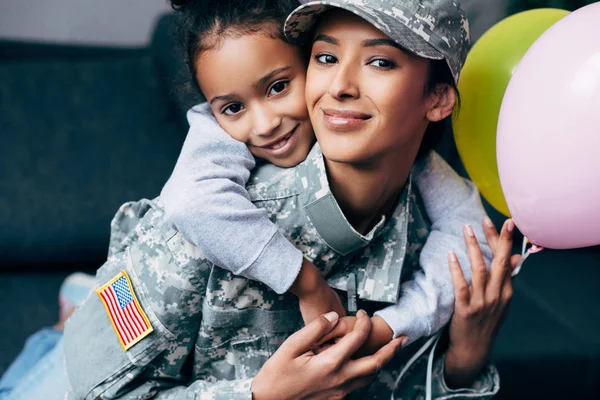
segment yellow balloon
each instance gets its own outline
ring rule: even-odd
[[[516,14],[501,21],[486,32],[475,44],[469,53],[461,73],[458,87],[461,97],[461,105],[453,115],[453,125],[455,140],[460,156],[469,175],[487,201],[495,208],[508,217],[509,211],[501,189],[496,160],[496,132],[500,108],[505,91],[515,68],[529,48],[549,27],[570,12],[558,9],[535,9]]]

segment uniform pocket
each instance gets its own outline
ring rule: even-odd
[[[195,371],[198,379],[213,380],[228,380],[249,378],[253,377],[287,337],[298,328],[299,314],[298,309],[279,310],[275,311],[261,309],[225,310],[215,309],[205,304],[203,310],[203,322],[196,341],[195,356]]]
[[[267,338],[262,335],[258,337],[250,339],[235,339],[231,341],[231,352],[233,356],[233,360],[235,367],[235,379],[244,379],[254,377],[258,372],[262,366],[269,358],[272,354],[269,348]]]
[[[196,359],[195,368],[197,379],[202,379],[210,381],[223,380],[229,380],[249,378],[255,376],[262,366],[271,355],[268,345],[268,339],[262,334],[254,335],[246,333],[240,333],[236,335],[235,333],[221,331],[213,333],[212,337],[219,342],[218,336],[230,336],[230,338],[223,341],[211,347],[196,347],[195,352]],[[208,344],[205,340],[204,345]]]

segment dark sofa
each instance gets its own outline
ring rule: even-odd
[[[18,353],[27,336],[44,326],[53,324],[57,317],[57,296],[60,283],[68,273],[78,270],[92,272],[104,262],[107,247],[110,221],[119,205],[128,200],[156,196],[171,172],[187,130],[184,111],[193,99],[176,102],[180,67],[170,35],[171,17],[163,17],[157,25],[149,47],[132,49],[90,48],[6,42],[0,42],[0,299],[2,333],[0,337],[0,375]],[[596,398],[600,392],[600,340],[597,333],[600,326],[599,290],[600,276],[600,247],[568,251],[546,251],[532,256],[515,282],[515,293],[510,314],[499,336],[493,357],[502,375],[501,399],[527,398]],[[463,171],[449,134],[438,150],[459,170]],[[490,209],[494,221],[499,225],[503,218]]]
[[[58,289],[63,278],[70,272],[80,270],[94,272],[106,259],[110,220],[121,203],[129,200],[156,196],[172,170],[187,131],[183,110],[175,101],[177,81],[173,72],[179,70],[170,33],[170,19],[166,18],[157,24],[151,44],[143,48],[91,48],[30,43],[0,42],[0,301],[3,328],[0,336],[0,372],[4,371],[21,347],[25,338],[39,328],[56,322]]]

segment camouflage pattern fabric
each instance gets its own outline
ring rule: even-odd
[[[464,12],[457,0],[339,0],[325,1],[306,1],[289,15],[285,23],[284,32],[287,39],[293,43],[304,44],[312,39],[312,30],[323,13],[334,8],[340,8],[351,12],[366,20],[401,46],[415,54],[428,59],[445,59],[457,83],[470,46],[469,24]]]
[[[113,220],[108,261],[97,272],[97,283],[104,284],[124,269],[128,274],[137,297],[155,331],[127,351],[123,351],[98,296],[90,296],[68,321],[65,330],[65,360],[71,388],[68,399],[251,399],[251,379],[287,337],[303,325],[296,298],[290,294],[278,295],[263,284],[237,276],[208,262],[201,251],[188,242],[166,222],[160,199],[124,203]],[[397,300],[401,279],[408,279],[419,266],[418,255],[429,231],[427,219],[419,206],[418,197],[409,181],[390,220],[380,222],[368,235],[362,235],[334,217],[337,203],[332,204],[322,156],[316,145],[304,163],[294,169],[281,169],[269,164],[257,169],[248,188],[252,199],[258,206],[266,208],[286,236],[300,248],[336,286],[343,290],[349,277],[356,277],[359,298],[366,304],[376,305]],[[429,368],[428,356],[435,350],[432,346],[409,368],[397,388],[395,382],[403,367],[427,337],[402,351],[378,376],[370,387],[354,394],[353,398],[389,399],[393,391],[396,398],[417,398],[424,395],[426,376],[431,370],[432,392],[437,398],[448,396],[455,398],[491,397],[498,389],[498,374],[492,369],[486,370],[474,388],[461,391],[450,391],[443,382],[443,362],[436,358],[435,367]],[[321,217],[315,209],[326,209],[331,222],[345,239],[342,243],[323,227],[330,224],[314,224],[311,218]],[[340,251],[332,250],[327,239]]]

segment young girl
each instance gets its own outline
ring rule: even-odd
[[[435,396],[471,397],[492,395],[498,388],[497,373],[479,363],[487,357],[499,320],[495,313],[503,310],[507,295],[493,312],[483,307],[489,317],[482,326],[468,322],[470,305],[464,294],[466,282],[457,279],[462,299],[450,329],[447,358],[432,339],[418,352],[401,352],[382,370],[378,370],[391,358],[400,341],[391,341],[372,356],[350,360],[375,327],[363,311],[357,313],[355,324],[340,341],[317,355],[309,350],[338,321],[335,312],[319,319],[288,339],[298,326],[298,305],[294,296],[277,294],[258,282],[241,278],[212,264],[166,220],[161,201],[146,201],[124,204],[113,222],[113,233],[124,240],[112,242],[110,259],[98,270],[99,296],[91,296],[70,319],[65,330],[65,357],[73,398],[183,398],[339,398],[368,383],[379,372],[368,389],[368,398],[389,398],[397,378],[399,395],[414,398],[425,388]],[[306,87],[311,121],[324,148],[314,147],[305,161],[287,170],[266,163],[255,170],[248,192],[252,203],[266,209],[288,239],[297,240],[304,254],[319,262],[323,273],[348,290],[371,282],[394,288],[421,270],[414,249],[424,243],[430,227],[408,176],[429,122],[446,118],[454,108],[454,91],[443,84],[425,92],[430,61],[393,45],[393,41],[368,19],[377,9],[371,6],[357,7],[356,0],[336,3],[346,9],[354,9],[362,18],[334,11],[317,28]],[[267,55],[286,53],[280,39],[258,34],[256,25],[233,25],[227,35],[217,30],[215,53],[228,50],[239,53],[245,62],[253,55],[264,61]],[[485,291],[486,282],[503,294],[509,265],[503,261],[510,248],[510,223],[505,227],[489,280],[478,280],[473,292]],[[454,22],[462,16],[451,0],[427,2],[425,20],[435,27],[435,16],[450,14]],[[397,32],[405,15],[419,16],[417,2],[393,2],[392,32]],[[464,232],[477,274],[487,279],[484,261],[471,229]],[[451,41],[445,54],[461,56],[465,43]],[[473,388],[456,391],[448,388],[444,376],[459,378],[450,380]],[[268,75],[262,75],[252,85],[269,93]],[[461,273],[456,258],[450,257],[454,277]],[[256,15],[245,3],[237,15]],[[257,140],[253,132],[268,132],[251,122],[251,138]],[[134,312],[134,324],[129,324],[130,311],[120,312],[117,306]],[[235,96],[217,93],[211,101]],[[340,253],[331,248],[326,239],[341,247]],[[259,111],[256,121],[269,122]],[[252,43],[254,52],[240,53]],[[291,65],[281,65],[275,71],[286,71]],[[375,310],[378,302],[364,302]],[[498,238],[487,229],[493,244]],[[250,142],[262,148],[270,143]],[[115,292],[119,302],[110,300]],[[409,36],[417,44],[420,38]],[[289,212],[300,208],[304,213]]]
[[[320,273],[330,268],[311,255],[303,259],[300,249],[315,246],[319,242],[290,243],[268,218],[266,210],[257,208],[250,200],[244,187],[255,164],[253,156],[282,167],[293,166],[304,160],[314,141],[304,97],[305,61],[300,50],[277,39],[279,25],[267,15],[253,20],[246,14],[236,15],[235,2],[178,1],[173,2],[181,12],[181,30],[191,75],[209,102],[188,112],[190,130],[174,172],[161,193],[166,214],[177,230],[202,250],[208,260],[236,274],[263,282],[277,293],[291,292],[297,295],[305,322],[327,311],[344,312],[337,297]],[[460,228],[467,224],[477,227],[485,214],[474,186],[461,178],[436,154],[428,152],[439,139],[447,121],[433,121],[419,150],[421,160],[414,170],[414,182],[422,197],[433,229],[420,255],[420,270],[405,275],[401,286],[399,281],[406,243],[391,244],[378,262],[379,277],[365,281],[362,276],[355,282],[330,278],[330,286],[346,291],[350,285],[349,311],[355,312],[357,299],[396,304],[378,311],[373,321],[377,329],[371,340],[380,344],[402,335],[407,336],[409,342],[436,332],[448,322],[452,312],[453,299],[450,278],[445,266],[448,251],[454,250],[466,266],[467,259]],[[373,228],[385,220],[380,213],[367,226],[359,227],[350,219],[340,221],[334,233],[328,235],[339,207],[334,200],[325,217],[313,211],[309,217],[318,235],[333,252],[327,261],[331,265],[338,257],[352,252],[352,240],[367,242]],[[445,62],[440,61],[434,66],[423,90],[430,94],[438,85],[456,86]],[[245,19],[245,24],[255,24],[253,34],[231,40],[223,39]],[[289,220],[306,213],[301,207],[287,210]],[[279,1],[272,5],[274,10],[286,9],[295,1]],[[409,257],[419,257],[420,246],[409,248]],[[386,274],[385,265],[394,265],[396,276]],[[244,2],[243,13],[254,4],[259,8],[261,2]],[[467,51],[466,31],[459,39],[464,41],[462,52]],[[489,248],[483,243],[484,254],[489,261]],[[212,114],[224,130],[218,129]],[[272,41],[263,41],[264,36],[272,37]],[[235,59],[245,60],[241,66]]]

